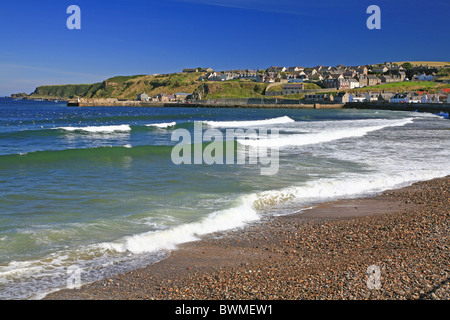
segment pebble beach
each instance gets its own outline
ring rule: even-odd
[[[234,300],[354,300],[446,300],[450,298],[450,240],[450,204],[449,200],[450,176],[417,183],[401,189],[388,191],[371,198],[342,200],[321,204],[293,215],[273,217],[248,226],[243,229],[209,235],[199,241],[184,244],[170,253],[169,257],[153,265],[82,286],[78,289],[64,289],[47,295],[44,299],[55,300]],[[377,270],[377,283],[373,282],[373,270]]]

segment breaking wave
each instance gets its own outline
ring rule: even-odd
[[[176,122],[171,122],[169,123],[160,123],[146,124],[147,127],[151,127],[164,128],[172,127],[176,125]]]
[[[105,133],[122,132],[126,132],[131,131],[131,129],[130,125],[125,124],[123,125],[99,126],[74,127],[61,127],[55,128],[53,129],[59,130],[63,130],[71,132],[82,131],[80,132],[101,133]]]
[[[406,118],[408,119],[394,120],[388,120],[383,124],[361,127],[351,127],[343,129],[335,129],[330,131],[313,133],[297,134],[286,134],[278,137],[262,139],[238,139],[238,142],[242,145],[247,145],[253,147],[273,147],[299,146],[323,143],[346,138],[361,137],[370,132],[376,131],[388,127],[403,126],[413,122],[413,118]]]
[[[203,123],[209,126],[214,127],[231,127],[235,128],[246,127],[266,125],[280,124],[289,123],[295,122],[296,121],[286,116],[282,116],[284,117],[280,117],[263,120],[241,121],[203,121]]]

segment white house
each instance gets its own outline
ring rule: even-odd
[[[224,81],[233,80],[235,78],[233,74],[231,73],[225,73],[221,75],[220,80],[220,81]]]
[[[334,98],[334,102],[341,103],[345,103],[349,102],[349,97],[350,97],[349,93],[345,92],[339,92]]]
[[[353,79],[348,79],[349,83],[349,87],[350,89],[359,88],[360,86],[360,84],[358,80],[351,78]]]
[[[421,103],[422,101],[422,96],[418,95],[412,95],[409,100],[410,103]]]
[[[370,92],[366,92],[366,94],[365,101],[369,102],[374,101],[378,101],[378,98],[379,94],[374,94]]]
[[[393,103],[409,103],[409,98],[407,94],[397,94],[392,97],[391,96],[390,102]]]
[[[149,101],[149,96],[145,93],[140,93],[139,95],[138,93],[137,100],[144,101]]]
[[[199,78],[199,80],[200,80],[219,81],[220,79],[221,74],[216,72],[210,72],[212,73],[207,73]]]
[[[367,97],[367,95],[350,94],[349,97],[349,102],[365,102]]]

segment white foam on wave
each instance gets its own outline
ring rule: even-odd
[[[282,116],[284,117],[280,117],[262,120],[240,121],[203,121],[203,123],[209,126],[214,127],[231,127],[236,128],[256,126],[261,126],[278,124],[282,124],[295,122],[296,121],[286,116]]]
[[[169,123],[160,123],[146,124],[147,127],[151,127],[164,128],[172,127],[176,125],[176,122],[171,122]]]
[[[120,125],[102,126],[98,126],[76,127],[59,127],[54,129],[56,129],[65,130],[70,132],[79,131],[95,133],[105,133],[122,132],[126,132],[131,131],[131,129],[130,125]]]
[[[229,209],[214,212],[199,221],[180,225],[166,230],[149,232],[126,237],[116,242],[104,243],[100,245],[105,249],[112,250],[118,252],[129,252],[137,254],[141,253],[175,249],[179,244],[198,240],[201,236],[215,232],[228,230],[245,226],[247,223],[258,220],[260,218],[256,211],[253,207],[253,203],[256,199],[255,195],[250,195],[246,196],[242,196],[238,205]]]
[[[364,175],[346,176],[311,181],[299,186],[294,186],[277,190],[272,190],[240,196],[238,205],[231,208],[214,212],[199,221],[180,225],[169,229],[153,231],[126,237],[114,242],[100,244],[102,249],[123,253],[129,252],[134,254],[138,254],[166,250],[174,250],[180,244],[199,240],[202,235],[238,228],[261,219],[263,212],[269,212],[273,214],[273,208],[291,203],[296,203],[296,211],[302,206],[309,206],[313,204],[340,199],[375,195],[389,189],[404,187],[418,181],[428,180],[449,175],[450,171],[444,172],[433,170],[415,170],[393,173],[375,174],[371,176]]]
[[[321,179],[308,182],[301,186],[294,186],[278,190],[274,190],[258,193],[253,206],[256,210],[263,210],[273,208],[271,207],[293,201],[302,205],[307,205],[340,199],[351,198],[376,195],[386,190],[400,188],[411,184],[418,181],[423,181],[445,176],[450,172],[439,172],[432,170],[413,170],[403,172],[379,174],[368,176],[359,176],[328,179]]]
[[[299,134],[285,134],[275,138],[255,139],[240,139],[236,140],[242,145],[245,145],[253,147],[273,147],[299,146],[323,143],[346,138],[361,137],[370,132],[376,131],[388,127],[403,126],[413,122],[413,118],[405,118],[407,119],[393,120],[386,120],[384,124],[374,125],[362,127],[350,127],[343,129],[336,129],[313,133]]]

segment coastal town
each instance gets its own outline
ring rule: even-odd
[[[397,109],[396,105],[421,106],[428,105],[423,109],[448,112],[450,101],[450,62],[431,62],[388,62],[372,65],[345,66],[347,65],[306,67],[298,66],[272,66],[265,69],[242,69],[222,71],[216,71],[211,68],[187,68],[174,73],[130,76],[116,76],[97,83],[84,85],[44,85],[39,87],[31,94],[22,93],[10,95],[15,99],[67,101],[67,106],[131,106],[135,107],[180,106],[210,106],[239,107],[248,106],[277,107],[281,105],[299,108],[337,108],[361,103],[358,108],[369,105],[371,107],[389,104]]]
[[[438,67],[427,65],[414,66],[409,63],[402,64],[386,62],[378,65],[347,66],[343,65],[331,66],[319,66],[308,68],[297,66],[288,67],[272,66],[266,69],[243,69],[223,71],[215,71],[211,68],[182,69],[182,73],[200,73],[198,80],[204,82],[226,82],[230,81],[264,83],[268,84],[264,93],[265,97],[281,97],[290,98],[294,95],[303,94],[302,100],[306,103],[336,103],[359,102],[422,103],[450,103],[450,88],[444,88],[434,93],[424,90],[414,90],[406,91],[377,89],[378,86],[399,83],[421,83],[432,82],[446,84],[450,83],[448,76],[450,65],[446,65]],[[202,100],[194,93],[179,92],[167,93],[161,93],[151,96],[142,91],[136,98],[140,101],[167,102],[177,102],[191,100]],[[370,90],[358,91],[363,88]],[[369,89],[373,86],[373,92]]]

